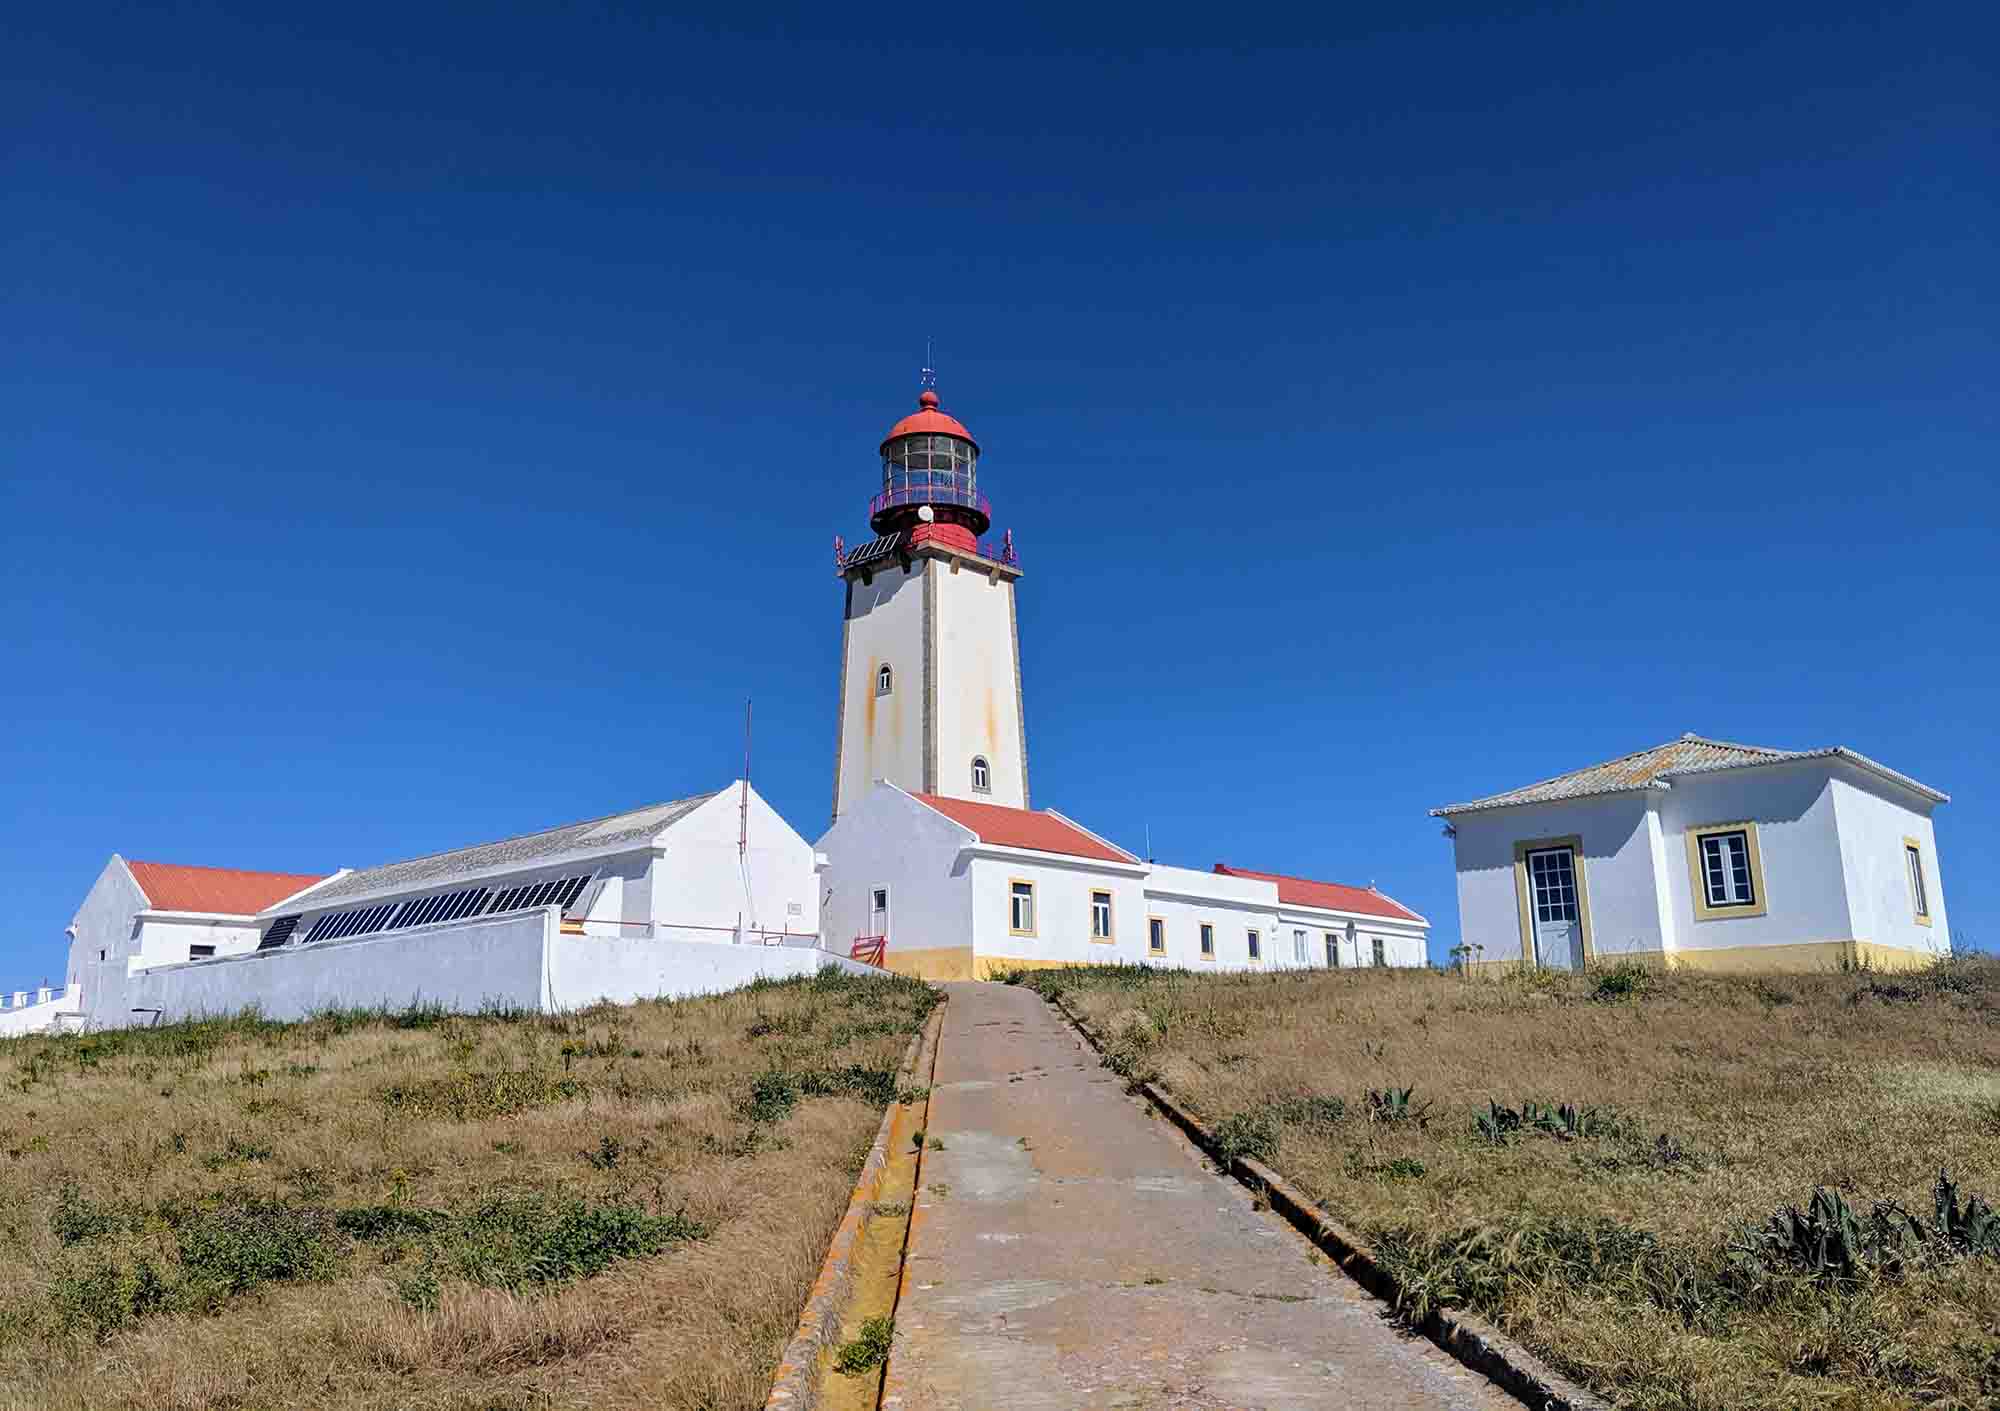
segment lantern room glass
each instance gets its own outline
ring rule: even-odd
[[[942,434],[912,434],[888,442],[883,458],[884,492],[918,492],[908,496],[910,501],[932,500],[939,503],[968,505],[976,503],[976,448],[969,440]]]

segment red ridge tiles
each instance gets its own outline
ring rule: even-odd
[[[1216,874],[1276,882],[1281,903],[1418,921],[1418,915],[1373,889],[1304,879],[1279,874],[1236,868],[1218,862],[1213,869]]]
[[[324,879],[327,874],[293,874],[134,861],[127,864],[153,910],[251,915]]]
[[[920,793],[912,797],[973,831],[983,842],[1120,863],[1135,863],[1137,858],[1105,843],[1055,814]]]

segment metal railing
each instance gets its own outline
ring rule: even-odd
[[[886,949],[886,935],[880,935],[869,937],[856,937],[850,948],[850,958],[859,961],[880,967],[885,966],[884,957]]]
[[[991,522],[991,512],[988,498],[965,486],[947,481],[938,484],[898,486],[879,493],[870,501],[870,518],[888,508],[915,505],[948,505],[974,509]]]

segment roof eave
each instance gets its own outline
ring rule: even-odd
[[[257,920],[273,919],[292,910],[309,910],[324,907],[354,908],[397,898],[425,895],[502,876],[651,851],[660,846],[659,839],[673,824],[669,824],[654,834],[611,845],[574,850],[523,861],[430,876],[419,883],[382,887],[332,898],[308,899],[301,904],[291,897],[257,913]]]
[[[1435,808],[1428,811],[1428,816],[1446,818],[1469,813],[1514,808],[1542,807],[1586,799],[1669,790],[1672,786],[1662,778],[1650,782],[1613,788],[1595,789],[1542,799],[1516,799],[1498,796]]]

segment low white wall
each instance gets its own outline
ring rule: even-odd
[[[254,1006],[268,1019],[290,1021],[332,1008],[403,1008],[417,1003],[470,1012],[489,1005],[537,1009],[542,1004],[544,939],[555,923],[555,908],[466,923],[450,923],[346,941],[326,942],[237,957],[166,966],[133,974],[124,988],[125,1013],[89,1012],[93,1028],[155,1022],[150,1014],[131,1011],[158,1009],[161,1024],[202,1015],[232,1014]]]
[[[46,1033],[73,1027],[80,1016],[80,998],[76,987],[72,986],[48,999],[22,1005],[12,1005],[0,1010],[0,1038]]]
[[[558,935],[553,938],[548,953],[545,1008],[568,1010],[600,1002],[625,1003],[652,998],[676,998],[722,992],[761,979],[782,979],[813,975],[823,968],[842,968],[852,973],[878,975],[884,972],[842,956],[805,946],[736,944],[659,938]]]

